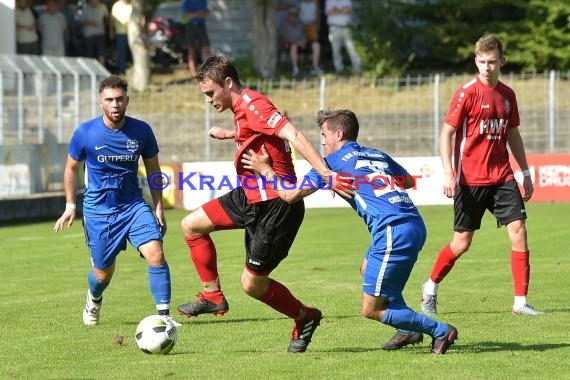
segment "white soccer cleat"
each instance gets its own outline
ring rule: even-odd
[[[432,295],[426,293],[424,289],[425,289],[425,283],[422,287],[422,292],[421,309],[424,314],[432,318],[436,316],[437,312],[437,296],[436,294]]]
[[[83,321],[85,325],[92,326],[99,324],[99,318],[100,310],[102,303],[102,299],[97,303],[93,301],[90,291],[88,291],[87,296],[86,303],[83,312]]]
[[[163,317],[167,323],[170,323],[176,327],[181,327],[182,325],[182,324],[173,319],[172,316],[168,315],[165,315],[161,317]]]
[[[544,312],[539,311],[534,308],[533,305],[526,303],[524,306],[518,309],[514,309],[512,310],[513,314],[520,315],[526,315],[537,316],[544,315]]]

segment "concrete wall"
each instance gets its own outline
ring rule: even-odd
[[[15,37],[15,16],[14,12],[15,8],[15,0],[0,0],[0,35],[2,36],[0,39],[0,54],[15,54],[16,50]]]

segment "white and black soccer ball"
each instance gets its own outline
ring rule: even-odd
[[[144,352],[148,354],[161,354],[166,355],[171,351],[175,344],[177,337],[177,330],[173,323],[166,318],[159,315],[150,315],[140,321],[137,327],[135,336],[138,347]]]

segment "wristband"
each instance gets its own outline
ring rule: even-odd
[[[524,177],[525,176],[531,176],[530,170],[526,169],[528,170],[523,170],[522,172]]]
[[[76,208],[76,204],[74,203],[66,203],[66,207],[65,205],[66,210],[70,209],[75,210]]]

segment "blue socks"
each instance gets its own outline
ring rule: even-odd
[[[171,297],[171,283],[169,267],[166,261],[164,263],[158,266],[148,266],[149,282],[149,288],[154,298],[156,306],[163,305],[168,305],[169,308]]]
[[[382,320],[381,321],[382,323],[396,328],[405,333],[411,331],[421,332],[437,338],[440,338],[446,335],[448,329],[446,324],[435,320],[424,315],[417,313],[408,307],[407,305],[397,304],[390,302]]]
[[[91,269],[88,275],[88,282],[91,295],[93,299],[93,300],[98,301],[100,300],[104,291],[109,284],[109,282],[98,282],[98,281],[95,276],[94,271],[95,270]]]

